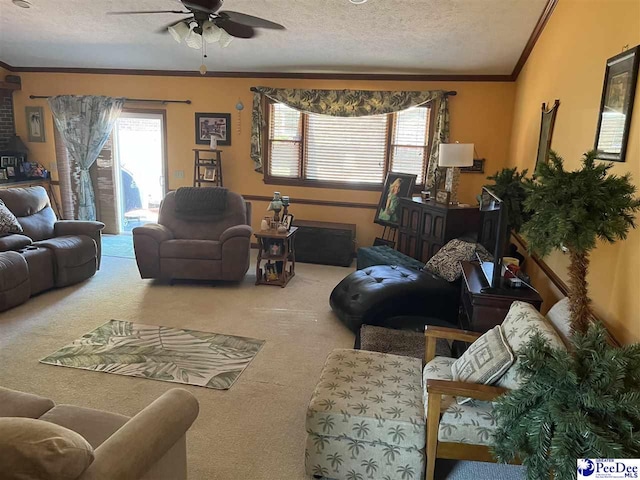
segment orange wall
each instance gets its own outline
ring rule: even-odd
[[[22,73],[22,90],[14,93],[15,117],[18,136],[26,140],[24,106],[43,105],[48,113],[47,100],[30,100],[28,95],[95,94],[136,98],[192,99],[192,105],[175,104],[166,106],[167,123],[169,174],[168,184],[171,189],[192,184],[195,112],[232,112],[232,146],[223,147],[223,173],[226,187],[243,194],[270,196],[276,189],[294,198],[372,203],[377,204],[380,192],[373,192],[264,185],[262,175],[253,171],[253,163],[249,158],[252,96],[249,87],[258,85],[297,88],[408,90],[446,89],[458,91],[458,95],[450,100],[451,124],[451,141],[474,142],[479,156],[487,159],[485,172],[492,173],[507,163],[515,86],[511,83],[431,82],[350,81],[318,80],[212,78],[36,73]],[[381,235],[381,228],[373,223],[374,210],[293,204],[291,211],[297,218],[357,224],[358,245],[371,245],[375,236]],[[53,124],[47,112],[45,118],[47,143],[28,143],[32,158],[48,167],[54,162]],[[464,174],[461,178],[461,201],[472,202],[485,180],[486,175]],[[254,202],[254,229],[258,226],[267,206],[266,202]],[[240,98],[245,106],[240,118],[234,107]],[[184,170],[184,179],[175,178],[178,170]]]
[[[581,155],[593,148],[606,60],[620,52],[624,45],[634,46],[640,43],[640,2],[636,0],[560,0],[517,81],[510,155],[511,164],[530,169],[534,168],[538,142],[541,103],[560,99],[560,104],[553,134],[552,148],[563,157],[568,168],[579,168]],[[590,291],[596,312],[608,325],[616,338],[623,343],[640,341],[640,231],[635,229],[626,240],[612,245],[600,243],[593,253],[589,277]],[[630,171],[636,184],[640,181],[640,93],[637,93],[632,120],[626,162],[616,164],[611,172],[620,175]],[[545,259],[551,268],[565,281],[568,261],[565,255],[557,252]]]

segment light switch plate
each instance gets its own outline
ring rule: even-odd
[[[176,170],[174,173],[174,178],[179,179],[183,179],[184,177],[184,170]]]

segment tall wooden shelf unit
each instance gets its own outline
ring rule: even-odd
[[[193,183],[194,187],[211,186],[218,186],[222,188],[223,184],[221,150],[199,149],[193,149],[194,153],[194,179]],[[203,153],[214,155],[211,157],[202,157]],[[213,178],[211,178],[211,172],[213,172]]]

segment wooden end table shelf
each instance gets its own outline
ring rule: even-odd
[[[463,312],[462,321],[462,328],[482,333],[502,323],[512,303],[517,300],[529,303],[539,310],[542,303],[542,299],[537,291],[527,286],[520,288],[512,288],[505,286],[501,283],[500,288],[488,289],[488,285],[481,268],[477,262],[461,262],[463,273],[461,296],[461,303]]]
[[[266,230],[254,233],[255,237],[257,238],[259,247],[256,268],[256,285],[268,285],[279,286],[284,288],[295,275],[295,254],[294,241],[297,227],[291,227],[289,231],[285,233],[279,233],[274,229]],[[273,265],[278,278],[267,280],[267,265]],[[281,249],[280,255],[272,255],[269,251],[272,244],[278,244]],[[262,262],[266,262],[263,270]]]

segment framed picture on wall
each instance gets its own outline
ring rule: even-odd
[[[413,174],[395,173],[389,172],[384,184],[379,204],[374,218],[374,222],[384,226],[397,227],[400,221],[400,212],[399,199],[405,197],[411,197],[417,176]]]
[[[217,145],[226,146],[231,146],[231,114],[227,113],[196,113],[195,118],[196,144],[209,145],[212,135],[217,141]]]
[[[594,148],[597,152],[597,158],[604,160],[624,162],[625,158],[638,74],[640,45],[623,52],[607,60]]]
[[[547,163],[551,144],[553,131],[558,108],[561,102],[556,98],[553,107],[547,110],[547,104],[542,103],[541,127],[540,131],[538,151],[534,171],[537,169],[538,163]]]
[[[43,107],[29,107],[25,107],[25,113],[27,124],[28,142],[45,142],[45,135],[44,120]]]

